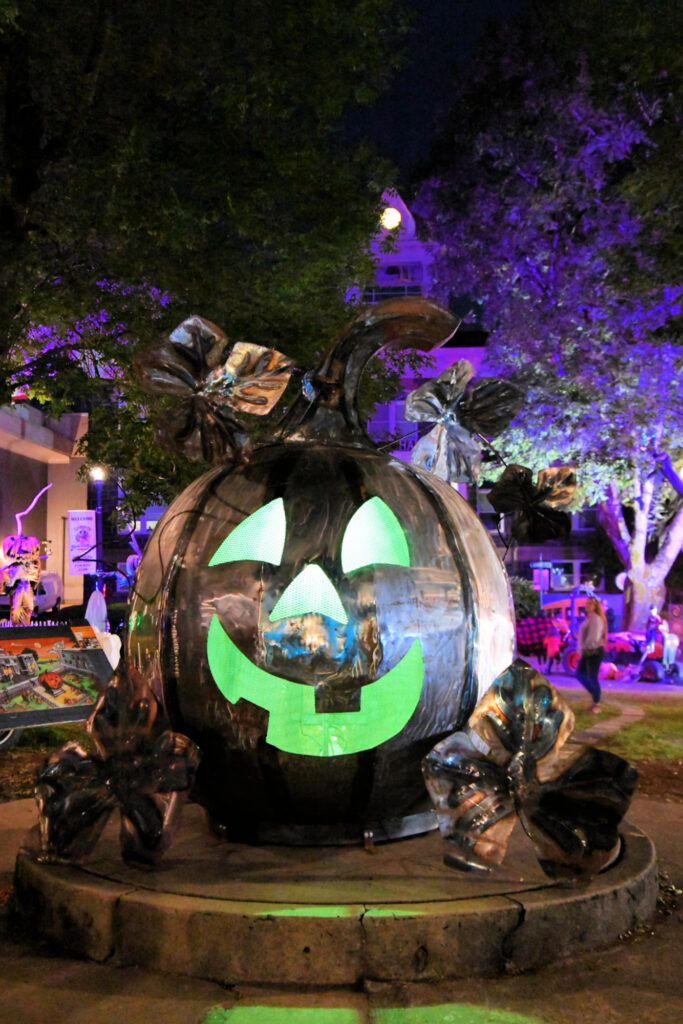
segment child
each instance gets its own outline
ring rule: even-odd
[[[553,665],[555,661],[560,662],[561,635],[555,615],[551,614],[546,627],[546,631],[543,639],[543,643],[545,650],[546,665],[545,670],[547,674],[551,673]]]

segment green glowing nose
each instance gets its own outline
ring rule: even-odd
[[[289,584],[274,607],[269,617],[271,622],[285,618],[301,616],[307,614],[319,614],[335,620],[343,625],[347,623],[348,618],[336,589],[326,574],[320,566],[309,564]]]

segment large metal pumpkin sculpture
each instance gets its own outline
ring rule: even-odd
[[[381,349],[442,344],[458,326],[445,310],[425,300],[392,300],[363,312],[338,339],[270,439],[242,460],[234,459],[199,478],[167,510],[149,542],[139,567],[130,612],[128,657],[150,676],[157,675],[170,722],[202,747],[197,793],[213,820],[233,838],[344,839],[381,827],[390,835],[417,829],[427,802],[419,762],[439,739],[464,724],[480,695],[512,660],[514,632],[507,579],[490,539],[469,506],[452,487],[428,473],[378,452],[359,421],[355,400],[361,371],[370,356]]]

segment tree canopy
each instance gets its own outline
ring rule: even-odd
[[[461,87],[434,175],[422,187],[417,206],[437,243],[437,286],[441,297],[468,295],[488,335],[488,364],[494,372],[508,376],[526,390],[527,402],[497,446],[511,459],[536,469],[570,460],[577,465],[580,500],[600,506],[602,521],[630,578],[632,622],[641,621],[648,602],[661,599],[664,578],[683,542],[683,511],[680,498],[657,471],[656,455],[666,450],[680,467],[683,456],[683,365],[680,330],[683,288],[670,234],[671,203],[680,183],[668,185],[673,139],[670,122],[680,117],[680,86],[661,97],[661,83],[680,74],[680,57],[667,48],[672,64],[643,65],[640,78],[623,68],[625,28],[610,50],[606,24],[600,29],[597,4],[576,0],[565,6],[560,22],[542,17],[491,37],[474,79]],[[635,47],[650,21],[640,16],[629,42]],[[607,82],[609,54],[619,71]],[[535,14],[548,15],[549,5],[536,4]]]
[[[370,273],[365,247],[375,228],[380,194],[391,181],[391,170],[363,145],[345,147],[342,124],[350,106],[372,102],[398,61],[402,28],[395,0],[364,0],[276,3],[272,0],[198,0],[190,6],[173,0],[99,0],[91,4],[30,0],[0,5],[0,108],[3,112],[0,158],[0,353],[3,357],[3,402],[8,400],[17,375],[56,412],[75,400],[118,392],[115,410],[96,404],[87,441],[87,457],[123,467],[129,488],[141,486],[140,501],[180,483],[179,467],[154,452],[145,413],[150,404],[129,381],[132,353],[195,312],[218,323],[231,338],[282,349],[304,369],[346,319],[345,288]],[[109,368],[104,374],[91,373],[94,362]]]

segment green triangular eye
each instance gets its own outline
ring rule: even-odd
[[[267,562],[277,566],[281,563],[286,534],[286,519],[283,498],[277,498],[254,512],[234,528],[221,544],[209,561],[209,567],[239,560],[250,560]]]
[[[342,540],[341,557],[342,570],[345,574],[370,565],[383,564],[410,566],[410,557],[405,534],[397,518],[385,502],[378,497],[373,497],[360,506],[350,519]]]

